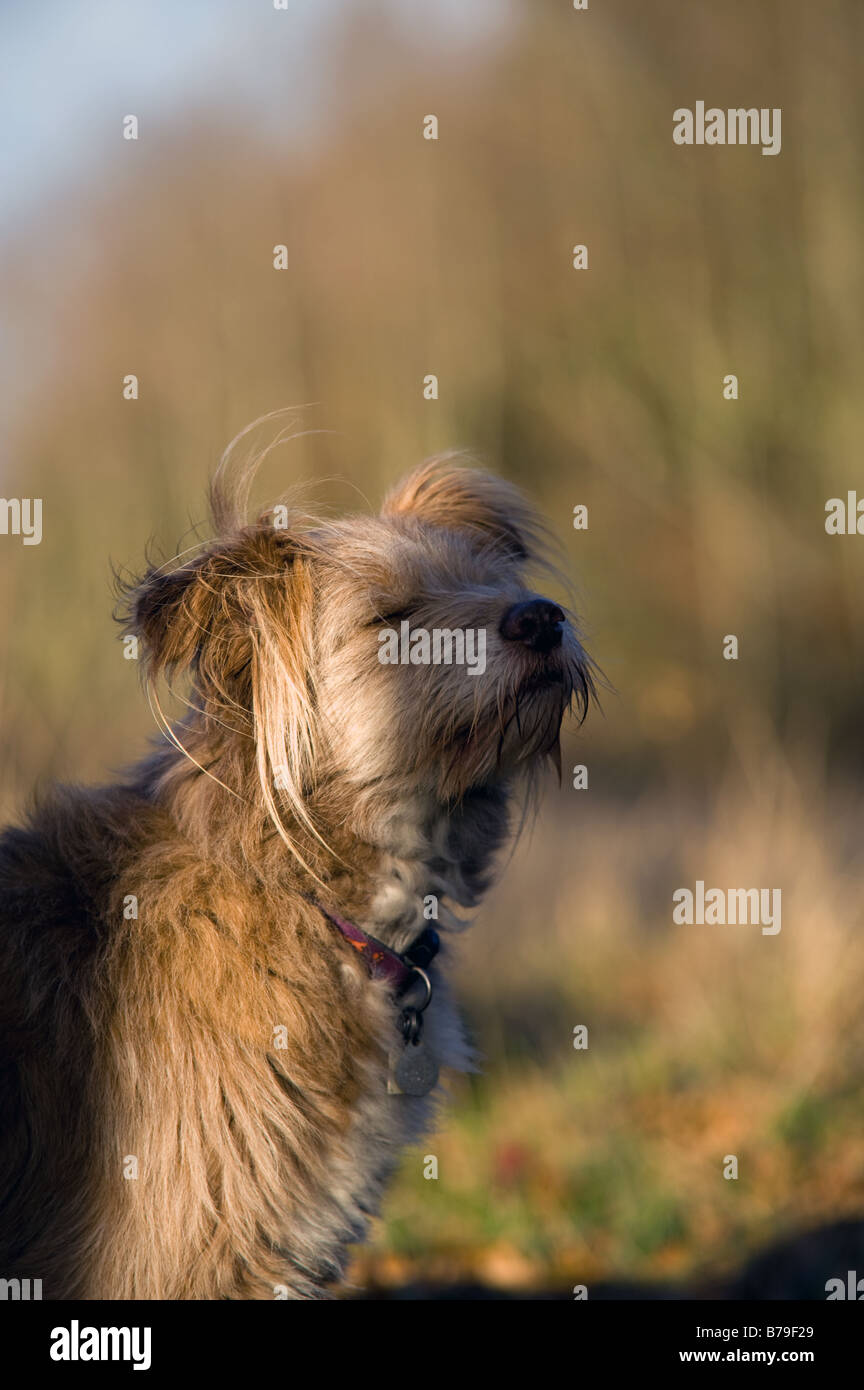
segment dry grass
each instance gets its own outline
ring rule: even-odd
[[[863,1210],[864,1140],[859,1122],[864,1030],[860,990],[864,967],[864,867],[859,844],[861,795],[831,793],[813,775],[796,777],[764,748],[754,785],[730,779],[714,805],[686,807],[684,797],[641,797],[626,807],[566,789],[558,794],[462,948],[461,991],[487,1061],[482,1078],[458,1082],[439,1134],[406,1160],[376,1245],[358,1257],[357,1282],[380,1284],[416,1278],[567,1287],[578,1279],[719,1278],[771,1239]],[[763,936],[758,926],[677,926],[672,924],[672,892],[699,879],[720,887],[767,885],[782,888],[783,926],[778,936]],[[438,1182],[424,1179],[422,1158],[431,1153],[440,1161]],[[588,1025],[589,1050],[572,1050],[572,1029]],[[740,1161],[738,1181],[723,1179],[724,1158],[732,1153]]]

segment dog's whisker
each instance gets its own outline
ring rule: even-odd
[[[147,694],[150,707],[157,725],[171,742],[186,759],[197,767],[201,772],[219,785],[239,800],[245,800],[242,796],[203,766],[184,746],[180,741],[161,708],[155,688],[148,685]]]

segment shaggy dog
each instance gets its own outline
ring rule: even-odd
[[[247,523],[248,476],[231,485],[218,473],[211,492],[215,539],[175,568],[153,568],[128,592],[125,611],[153,700],[157,678],[190,678],[189,710],[152,755],[114,786],[54,789],[28,821],[0,838],[0,1276],[41,1279],[46,1299],[326,1298],[345,1268],[347,1246],[361,1239],[405,1144],[417,1139],[431,1120],[439,1065],[465,1069],[472,1062],[447,991],[435,923],[445,941],[488,885],[492,858],[507,836],[510,799],[547,755],[556,760],[561,719],[574,698],[583,715],[593,692],[591,665],[565,612],[527,587],[527,572],[546,544],[535,516],[516,488],[448,457],[423,466],[388,497],[379,516],[320,521],[282,505]],[[383,661],[383,632],[446,634],[437,662],[423,642]],[[485,669],[459,662],[459,631],[484,634]]]

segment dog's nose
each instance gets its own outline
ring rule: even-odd
[[[561,645],[565,615],[559,606],[545,599],[532,599],[515,604],[506,612],[501,622],[499,631],[506,640],[521,643],[536,651],[548,652]]]

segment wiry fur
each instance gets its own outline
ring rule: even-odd
[[[0,842],[0,1275],[39,1278],[51,1298],[272,1298],[280,1285],[294,1298],[323,1297],[342,1272],[347,1244],[361,1238],[403,1146],[428,1125],[434,1100],[387,1094],[387,1058],[395,1037],[395,1003],[314,904],[322,903],[403,951],[424,929],[423,897],[437,895],[445,945],[436,967],[425,1036],[441,1064],[462,1068],[471,1062],[446,990],[446,934],[485,889],[516,784],[556,748],[561,718],[574,693],[584,709],[592,691],[590,665],[569,622],[561,649],[544,656],[501,638],[497,627],[506,608],[527,596],[525,567],[538,556],[537,521],[516,488],[446,458],[422,467],[387,500],[380,516],[321,522],[298,514],[280,530],[271,511],[244,524],[248,477],[214,489],[215,538],[192,560],[149,572],[128,593],[128,622],[138,635],[155,710],[158,678],[191,676],[190,710],[155,753],[115,787],[57,789]],[[410,614],[412,627],[487,628],[487,671],[482,677],[457,666],[385,666],[378,661],[377,628]],[[138,1158],[138,1179],[123,1177],[127,1157]]]

